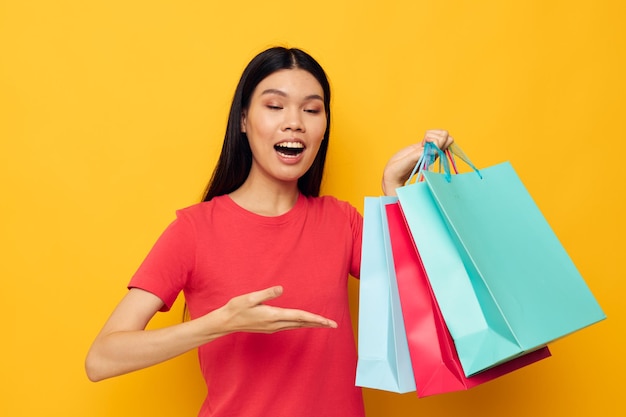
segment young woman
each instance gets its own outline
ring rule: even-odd
[[[199,416],[245,416],[300,417],[365,416],[361,392],[355,385],[356,353],[348,307],[347,276],[359,276],[362,217],[353,206],[329,196],[318,196],[329,142],[330,120],[330,87],[322,67],[302,50],[275,47],[258,54],[245,69],[234,96],[221,155],[203,202],[178,211],[176,219],[162,234],[130,282],[129,289],[93,343],[86,360],[87,376],[95,381],[146,368],[198,347],[200,366],[209,390]],[[416,144],[403,149],[391,158],[383,172],[383,192],[391,194],[406,181],[424,146]],[[191,316],[190,320],[165,328],[149,331],[144,328],[157,311],[167,311],[182,290]],[[445,148],[453,141],[446,131],[427,131],[425,139]]]

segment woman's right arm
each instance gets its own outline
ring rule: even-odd
[[[131,289],[117,306],[94,341],[87,355],[85,366],[88,378],[94,382],[148,367],[175,357],[224,335],[239,331],[263,333],[273,333],[278,331],[306,327],[321,327],[334,328],[338,326],[334,321],[306,311],[268,306],[264,302],[279,297],[283,290],[279,285],[263,290],[235,297],[222,307],[196,319],[159,329],[144,330],[148,323],[163,305],[163,301],[152,293],[138,289]]]

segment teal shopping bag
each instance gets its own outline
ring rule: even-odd
[[[425,181],[398,188],[400,203],[429,277],[433,290],[454,340],[465,374],[471,375],[526,352],[539,348],[552,341],[604,319],[605,315],[570,258],[509,163],[504,163],[480,171],[481,176],[473,172],[451,176],[447,173],[423,172]]]
[[[358,358],[356,378],[356,385],[371,388],[400,393],[416,391],[396,280],[386,215],[385,204],[398,201],[395,197],[365,197],[362,250],[358,328]]]
[[[496,308],[480,300],[489,297],[480,297],[485,290],[479,286],[480,282],[472,282],[463,260],[428,187],[425,182],[420,182],[397,189],[402,210],[420,256],[449,331],[454,341],[460,361],[467,377],[500,362],[523,352],[514,336],[499,314],[486,314],[486,310]]]

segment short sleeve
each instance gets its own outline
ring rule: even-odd
[[[196,239],[193,224],[179,211],[176,218],[164,231],[158,239],[130,281],[128,288],[138,288],[152,293],[161,299],[165,304],[161,311],[167,311],[171,308],[177,297],[184,287],[195,267]]]
[[[344,201],[343,208],[348,216],[352,233],[352,261],[350,265],[350,273],[353,277],[358,278],[360,277],[360,271],[361,257],[362,243],[363,221],[363,217],[354,206]]]

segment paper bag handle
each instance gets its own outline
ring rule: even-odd
[[[429,170],[439,156],[439,173],[443,165],[444,178],[450,183],[452,175],[451,176],[450,165],[455,174],[458,174],[457,164],[456,166],[455,156],[462,160],[476,172],[478,176],[482,179],[482,175],[459,146],[455,142],[444,151],[437,147],[435,143],[429,141],[425,142],[423,151],[421,156],[410,175],[407,184],[411,182],[415,176],[416,181],[423,181],[423,171]]]

